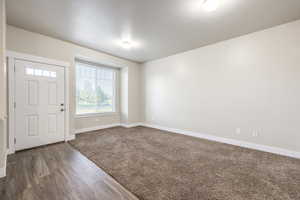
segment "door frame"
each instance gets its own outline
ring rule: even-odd
[[[70,63],[62,61],[40,57],[32,55],[11,51],[7,51],[6,55],[8,64],[7,71],[8,69],[8,115],[9,113],[8,122],[8,153],[11,154],[15,153],[15,127],[16,123],[15,116],[15,60],[21,60],[34,62],[63,67],[65,72],[64,78],[65,84],[65,121],[64,140],[65,142],[70,140],[75,139],[75,135],[70,132],[70,118],[69,120],[70,115],[69,82],[69,71]]]

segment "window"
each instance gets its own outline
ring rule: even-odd
[[[37,76],[41,76],[53,78],[56,78],[56,72],[49,71],[45,70],[38,69],[28,68],[27,66],[26,71],[26,75]]]
[[[79,115],[98,114],[116,112],[116,83],[117,69],[99,65],[76,61],[76,114]]]

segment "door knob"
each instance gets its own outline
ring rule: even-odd
[[[59,110],[62,112],[64,112],[64,109]]]
[[[59,105],[64,106],[64,104],[62,103]]]

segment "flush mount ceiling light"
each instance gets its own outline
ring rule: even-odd
[[[119,39],[121,40],[116,40],[116,45],[117,45],[122,48],[128,50],[135,49],[139,47],[140,45],[140,43],[132,40],[130,39]]]
[[[121,43],[122,48],[127,49],[129,49],[133,47],[133,46],[132,42],[131,42],[127,40],[123,41]]]
[[[209,12],[214,11],[218,8],[220,4],[220,0],[204,0],[203,3],[202,7],[207,11]]]

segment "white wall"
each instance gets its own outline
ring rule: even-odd
[[[6,97],[7,99],[6,90],[6,78],[7,80],[6,71],[5,53],[5,49],[6,43],[5,45],[6,21],[5,2],[4,0],[0,0],[0,12],[1,10],[0,17],[0,178],[1,176],[1,170],[4,166],[5,157],[6,151],[6,132],[5,128],[6,122],[6,114],[7,116],[6,107]]]
[[[87,58],[93,61],[97,61],[107,63],[113,63],[124,68],[128,68],[128,73],[120,76],[124,77],[127,76],[128,84],[127,91],[121,91],[124,93],[128,93],[128,102],[124,101],[121,101],[121,108],[128,108],[127,115],[123,116],[126,121],[132,122],[136,122],[140,121],[134,117],[140,114],[140,107],[133,107],[129,105],[129,102],[139,102],[139,90],[136,88],[139,83],[139,79],[135,76],[140,73],[140,65],[136,63],[132,62],[112,56],[86,48],[66,42],[42,35],[23,30],[12,26],[8,26],[7,31],[7,49],[13,51],[49,58],[68,62],[72,64],[70,71],[70,95],[71,111],[70,115],[71,119],[71,129],[73,133],[77,129],[81,129],[111,124],[120,123],[121,114],[100,117],[78,118],[74,119],[75,107],[75,101],[74,58],[78,56]],[[125,70],[121,70],[122,73]]]
[[[142,70],[143,80],[144,115],[146,123],[161,126],[209,134],[221,137],[234,139],[296,151],[300,151],[300,38],[300,20],[291,23],[215,44],[151,62],[145,63]],[[254,130],[259,132],[257,138],[252,135]],[[236,134],[236,128],[240,128],[242,133]]]

